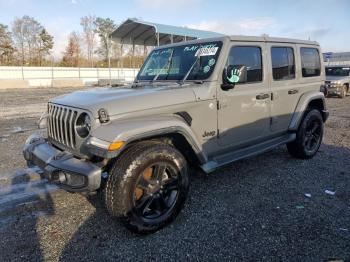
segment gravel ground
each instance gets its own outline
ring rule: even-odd
[[[289,156],[285,147],[281,147],[260,156],[237,162],[210,175],[205,175],[194,172],[191,178],[191,191],[186,207],[172,225],[152,235],[140,236],[131,233],[108,215],[94,196],[86,197],[65,192],[41,179],[37,169],[27,169],[21,153],[22,145],[35,128],[35,123],[45,109],[47,99],[68,92],[74,89],[29,89],[25,90],[0,91],[0,261],[50,261],[67,260],[82,261],[91,260],[176,261],[180,260],[201,261],[240,261],[244,260],[277,261],[326,261],[332,259],[350,261],[350,150],[350,96],[345,99],[329,98],[327,102],[330,112],[330,118],[326,125],[324,143],[316,157],[307,161],[296,160]],[[335,191],[334,195],[326,194],[325,190]]]

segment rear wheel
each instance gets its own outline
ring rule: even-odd
[[[111,214],[120,218],[127,228],[134,232],[141,233],[150,233],[156,231],[170,223],[179,213],[183,206],[187,196],[189,185],[187,166],[186,161],[179,151],[168,145],[151,141],[150,143],[143,143],[134,146],[125,152],[116,162],[109,175],[105,192],[106,207]]]
[[[312,109],[304,116],[303,120],[298,129],[297,134],[296,140],[292,142],[287,144],[288,151],[292,156],[303,159],[308,159],[313,157],[317,152],[322,142],[324,125],[322,117],[320,112],[316,109]]]

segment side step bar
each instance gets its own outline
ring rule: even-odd
[[[236,161],[246,158],[254,156],[273,149],[278,146],[291,142],[296,139],[296,133],[290,133],[255,145],[240,149],[217,156],[212,159],[205,164],[201,166],[204,172],[209,173],[214,171],[218,168]]]

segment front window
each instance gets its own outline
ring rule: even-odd
[[[247,70],[247,81],[244,83],[250,83],[259,82],[263,80],[263,74],[262,55],[262,51],[260,47],[254,46],[235,46],[231,48],[227,62],[227,65],[238,66],[246,66]]]
[[[326,75],[329,76],[349,76],[350,74],[350,68],[348,67],[327,67],[326,70]]]
[[[150,81],[155,80],[182,80],[186,78],[186,80],[204,80],[210,77],[214,69],[222,47],[222,42],[208,42],[206,43],[201,43],[184,45],[173,47],[158,49],[154,50],[148,57],[141,69],[137,77],[137,80],[146,80]]]

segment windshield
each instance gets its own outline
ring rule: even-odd
[[[349,76],[350,70],[350,68],[346,67],[327,67],[326,70],[326,75],[329,76]]]
[[[183,45],[169,48],[157,49],[151,52],[141,69],[137,77],[137,80],[182,80],[186,77],[186,80],[203,80],[209,78],[213,71],[222,47],[222,42],[208,42],[206,43],[202,43]]]

